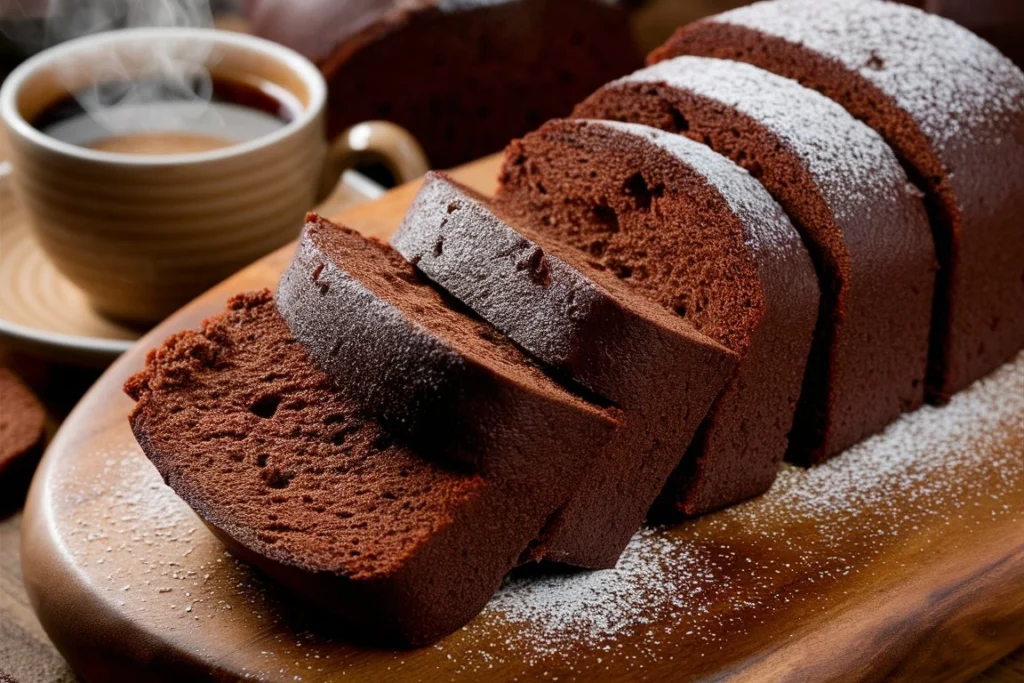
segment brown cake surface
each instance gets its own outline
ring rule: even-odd
[[[686,449],[703,418],[735,369],[736,355],[697,332],[687,322],[629,288],[611,274],[588,264],[581,253],[512,223],[493,203],[441,174],[430,173],[391,244],[421,272],[504,333],[534,357],[612,401],[623,410],[623,425],[600,453],[603,464],[591,468],[577,484],[575,496],[549,524],[531,557],[593,568],[613,566]]]
[[[918,185],[924,188],[940,267],[936,281],[928,384],[932,399],[942,400],[1010,358],[1024,343],[1024,204],[1024,74],[993,47],[955,23],[908,6],[875,0],[781,0],[755,3],[684,27],[648,58],[654,62],[685,53],[745,61],[795,80],[832,98],[883,136]]]
[[[664,492],[664,503],[687,514],[697,514],[762,493],[772,483],[784,453],[810,345],[818,303],[818,286],[807,250],[780,207],[751,175],[699,143],[644,126],[611,122],[562,120],[550,122],[508,148],[498,198],[499,207],[510,217],[582,251],[592,261],[690,322],[696,329],[737,353],[741,360],[735,377],[722,393]]]
[[[890,149],[879,136],[832,101],[792,81],[743,63],[695,57],[681,57],[656,64],[605,86],[579,105],[574,114],[584,118],[605,118],[651,125],[701,141],[750,171],[786,211],[807,244],[818,273],[822,296],[814,341],[792,435],[789,458],[801,463],[821,462],[883,428],[905,410],[914,409],[923,403],[935,262],[934,249],[923,204]]]
[[[417,645],[439,638],[471,619],[484,605],[537,529],[517,529],[514,512],[528,502],[540,503],[547,494],[512,489],[499,480],[427,457],[385,431],[332,389],[329,379],[317,368],[281,318],[268,291],[233,297],[226,312],[206,320],[200,330],[178,333],[149,355],[145,369],[127,382],[126,391],[138,401],[130,419],[139,444],[167,482],[233,550],[315,604],[339,616],[357,638]],[[604,422],[586,414],[579,419],[599,435],[568,443],[557,442],[563,451],[596,447]]]
[[[509,140],[528,131],[550,117],[567,115],[574,104],[603,83],[643,65],[641,55],[632,39],[627,9],[603,0],[391,0],[334,2],[299,12],[289,0],[262,1],[250,14],[257,33],[295,48],[319,64],[329,85],[328,126],[331,136],[361,121],[383,119],[403,125],[419,139],[434,167],[444,168],[499,151]]]
[[[306,346],[312,359],[333,379],[336,389],[392,428],[428,445],[438,456],[450,455],[477,468],[504,470],[514,463],[546,460],[552,434],[572,435],[581,412],[598,422],[609,419],[602,411],[558,384],[494,328],[433,287],[392,248],[311,214],[292,263],[281,278],[277,298],[279,310],[298,340]]]
[[[10,370],[0,367],[0,514],[11,512],[20,505],[42,451],[45,435],[46,412],[30,389]]]

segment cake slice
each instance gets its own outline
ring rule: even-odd
[[[0,366],[0,515],[12,512],[19,507],[34,473],[36,465],[42,453],[45,436],[46,411],[32,392],[13,372]]]
[[[751,172],[784,209],[806,242],[817,270],[822,296],[815,336],[791,438],[789,458],[801,464],[819,463],[878,431],[902,413],[923,404],[935,263],[935,254],[924,205],[893,154],[882,138],[831,100],[792,81],[743,63],[696,57],[681,57],[655,64],[603,87],[575,108],[574,116],[646,123],[703,142]]]
[[[391,244],[426,276],[485,319],[537,359],[615,403],[623,412],[623,425],[609,441],[594,466],[578,481],[575,494],[537,541],[531,559],[543,559],[592,568],[613,566],[682,456],[717,395],[733,375],[736,355],[693,329],[687,322],[629,288],[609,273],[587,264],[582,254],[516,225],[488,200],[442,174],[429,173]]]
[[[356,638],[391,644],[424,644],[440,638],[470,620],[484,605],[552,511],[566,498],[571,484],[615,425],[605,412],[561,391],[541,374],[523,373],[538,385],[536,401],[552,413],[547,425],[560,431],[535,431],[536,446],[550,455],[548,468],[519,468],[521,462],[509,462],[509,471],[472,471],[461,463],[443,461],[389,432],[336,391],[282,319],[269,292],[235,296],[224,313],[206,320],[200,330],[178,333],[149,355],[145,369],[127,381],[126,391],[138,402],[129,419],[137,440],[170,487],[190,505],[230,549],[318,607],[335,614]]]
[[[1024,158],[1024,73],[998,50],[954,22],[903,4],[873,0],[781,0],[762,2],[717,15],[682,28],[649,58],[651,62],[687,54],[740,60],[796,80],[834,100],[883,136],[925,194],[940,267],[936,281],[928,378],[930,399],[940,402],[1009,359],[1024,345]]]
[[[784,453],[810,345],[818,303],[818,283],[806,247],[780,207],[749,173],[697,142],[645,126],[603,121],[555,120],[507,147],[497,204],[508,219],[576,248],[592,262],[689,322],[696,329],[735,352],[741,358],[735,377],[724,389],[664,491],[662,509],[696,515],[762,493],[772,484]],[[645,352],[639,348],[630,351],[634,356]]]
[[[313,360],[332,379],[335,389],[396,432],[425,446],[439,457],[453,458],[482,472],[525,477],[553,477],[582,473],[584,464],[551,459],[552,435],[570,436],[582,410],[587,417],[608,419],[605,411],[588,403],[600,397],[575,395],[581,388],[560,385],[502,335],[455,300],[440,293],[392,248],[310,213],[294,259],[280,280],[276,301],[283,318]]]

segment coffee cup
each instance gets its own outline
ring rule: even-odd
[[[289,48],[251,36],[209,29],[147,28],[100,33],[64,43],[30,58],[10,74],[0,89],[0,113],[9,141],[15,191],[44,252],[100,312],[121,319],[146,322],[161,319],[204,289],[297,236],[304,213],[333,190],[346,169],[369,157],[383,163],[399,182],[416,178],[429,168],[423,152],[411,134],[388,122],[365,122],[328,141],[324,132],[326,85],[316,66]]]

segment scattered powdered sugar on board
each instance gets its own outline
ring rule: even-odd
[[[968,519],[983,498],[1000,501],[988,516],[1024,514],[1024,354],[952,399],[947,407],[924,407],[829,462],[810,471],[787,466],[769,495],[672,530],[645,529],[635,536],[614,570],[510,580],[487,606],[484,615],[512,626],[507,647],[528,664],[538,665],[576,653],[591,666],[603,652],[611,658],[644,635],[642,652],[630,656],[663,656],[662,642],[670,637],[675,644],[692,638],[707,652],[730,629],[750,627],[793,601],[815,599],[814,581],[835,582],[883,559],[885,549],[916,531],[937,526],[936,517],[951,514]],[[806,586],[780,585],[773,577],[785,575],[797,565]],[[464,652],[466,670],[476,670],[480,653]],[[771,553],[750,552],[757,545]],[[778,600],[783,589],[791,593]]]
[[[770,494],[756,507],[738,507],[733,513],[734,518],[754,527],[783,516],[813,520],[824,540],[839,545],[850,533],[849,523],[869,515],[878,522],[875,533],[896,535],[937,511],[960,510],[971,506],[978,497],[996,497],[1006,492],[1024,493],[1024,440],[1024,354],[956,396],[944,407],[925,406],[890,425],[883,433],[854,446],[838,458],[808,470],[785,469]],[[1005,511],[1022,512],[1024,500],[1017,498],[1018,508],[1005,504]],[[990,476],[970,476],[972,472]]]
[[[61,514],[61,540],[75,560],[75,568],[92,588],[87,599],[106,602],[133,627],[159,631],[165,641],[175,641],[194,658],[223,663],[234,660],[244,680],[319,680],[333,668],[337,649],[352,649],[348,642],[328,634],[316,635],[306,609],[223,548],[188,506],[162,482],[158,473],[136,448],[88,451],[88,457],[101,464],[100,468],[73,461],[53,477],[55,498],[49,505]],[[135,632],[107,622],[97,613],[97,622],[114,641],[130,641]],[[253,659],[245,643],[261,642],[260,658]],[[230,646],[221,641],[227,633],[235,639]],[[277,668],[269,670],[262,660],[273,660]],[[278,663],[282,658],[288,663],[283,669]]]
[[[614,569],[573,574],[511,579],[486,607],[484,614],[497,616],[516,630],[514,644],[524,649],[520,653],[530,665],[565,651],[569,644],[578,651],[619,656],[626,638],[644,632],[656,644],[672,635],[674,628],[663,623],[668,616],[685,614],[692,618],[705,611],[706,602],[725,598],[729,585],[710,556],[698,546],[682,543],[658,529],[644,529],[635,535]]]
[[[131,449],[120,452],[97,451],[89,454],[104,465],[91,476],[82,476],[75,464],[59,475],[60,508],[73,511],[64,540],[82,568],[89,568],[108,599],[114,599],[124,610],[139,613],[162,608],[170,601],[172,614],[160,616],[193,622],[198,626],[218,613],[231,611],[236,603],[252,603],[263,598],[260,582],[246,565],[238,562],[221,547],[204,543],[207,532],[195,514],[165,486],[152,466],[139,467],[139,454]],[[226,600],[219,580],[227,567],[241,570],[242,580],[233,579],[233,600]],[[159,599],[154,596],[174,596]]]
[[[905,564],[970,551],[972,533],[1024,522],[1024,353],[941,408],[924,407],[835,459],[810,471],[787,467],[771,491],[757,500],[668,529],[644,529],[635,536],[615,569],[583,573],[511,577],[478,619],[435,646],[418,650],[366,652],[312,619],[303,607],[226,553],[181,500],[174,496],[136,448],[86,453],[103,466],[87,468],[72,460],[53,474],[53,498],[46,503],[58,516],[62,542],[100,598],[132,622],[164,633],[193,652],[257,680],[320,680],[331,674],[348,679],[471,680],[487,669],[508,680],[586,680],[605,670],[620,678],[625,670],[657,679],[679,667],[692,672],[697,661],[709,675],[735,661],[735,649],[754,640],[760,645],[788,640],[809,617],[834,618],[843,595],[862,577],[874,590],[881,575],[913,579]],[[912,561],[903,551],[910,544],[916,549]]]

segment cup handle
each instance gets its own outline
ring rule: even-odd
[[[330,143],[321,176],[318,195],[321,202],[334,191],[343,173],[360,163],[377,162],[384,164],[399,183],[404,183],[422,176],[429,170],[430,166],[424,151],[414,136],[401,126],[387,121],[368,121],[351,126],[333,139]]]

